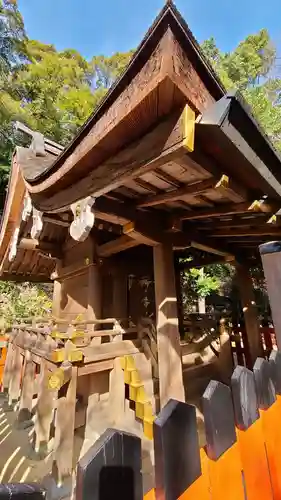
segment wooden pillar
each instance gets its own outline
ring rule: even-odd
[[[60,308],[61,298],[61,290],[62,286],[60,282],[56,280],[55,279],[53,286],[54,286],[53,293],[53,294],[52,315],[56,318],[59,318],[60,316],[61,306]]]
[[[35,364],[32,359],[31,353],[29,351],[25,351],[25,355],[23,373],[22,388],[21,393],[19,410],[18,419],[18,427],[24,427],[29,424],[26,422],[30,422],[32,417],[32,401],[34,392],[35,370]]]
[[[50,436],[50,429],[53,416],[54,402],[54,392],[49,389],[48,382],[49,376],[47,362],[41,359],[40,372],[38,384],[38,397],[36,409],[35,426],[35,453],[39,458],[43,458],[48,452],[48,443]]]
[[[281,350],[281,241],[274,241],[263,244],[259,247],[263,268],[266,281],[273,323],[274,323],[275,333],[278,349]]]
[[[175,266],[175,281],[176,287],[177,307],[177,311],[179,327],[180,337],[184,339],[184,311],[182,297],[181,283],[181,279],[180,270],[176,264]]]
[[[109,402],[110,412],[112,417],[112,421],[116,424],[120,423],[124,419],[125,407],[125,394],[124,373],[121,367],[121,362],[120,358],[115,358],[114,362],[114,366],[110,373],[109,382]]]
[[[59,318],[60,317],[61,307],[61,299],[62,285],[60,281],[56,280],[54,280],[53,287],[53,299],[52,310],[52,314],[55,318]],[[61,265],[61,261],[58,261],[56,267],[56,274],[60,275]]]
[[[155,296],[157,327],[157,342],[159,371],[160,393],[160,403],[162,408],[172,398],[181,401],[185,401],[185,395],[183,382],[182,365],[180,338],[178,324],[178,315],[174,267],[173,252],[172,245],[166,243],[154,247],[154,268]]]
[[[12,374],[13,359],[14,355],[14,350],[13,345],[9,340],[8,344],[7,355],[6,357],[4,371],[3,376],[2,389],[4,394],[8,397],[10,382]]]
[[[199,295],[198,300],[198,310],[199,314],[205,314],[206,312],[206,301],[205,297],[200,297]],[[203,280],[204,277],[204,268],[201,268],[200,271],[200,275]]]
[[[102,313],[102,280],[101,276],[100,267],[98,263],[89,267],[88,284],[88,298],[87,319],[92,320],[101,319]],[[101,344],[101,337],[96,337],[91,340],[91,345]],[[95,330],[100,329],[100,325],[93,325],[88,329],[92,331]]]
[[[121,270],[115,272],[113,276],[113,317],[119,320],[123,320],[127,318],[128,314],[128,308],[127,310],[128,301],[127,274]],[[117,342],[123,339],[122,335],[117,335],[113,337],[113,342]],[[120,324],[122,327],[122,322]]]
[[[13,362],[11,372],[11,376],[9,388],[9,405],[11,406],[15,404],[19,400],[20,394],[20,388],[22,371],[23,361],[23,357],[20,352],[20,350],[15,344],[13,347],[14,351]]]
[[[72,475],[73,461],[74,439],[75,416],[77,384],[78,369],[76,366],[72,366],[71,371],[71,379],[60,389],[57,403],[57,407],[55,427],[54,450],[54,462],[53,467],[58,486],[61,486],[64,480]]]
[[[247,266],[237,263],[236,264],[236,274],[237,284],[239,289],[241,302],[243,310],[247,340],[247,345],[245,346],[248,351],[248,356],[246,355],[247,367],[252,368],[257,357],[263,356],[262,344],[261,340],[258,316],[253,287],[252,280]]]

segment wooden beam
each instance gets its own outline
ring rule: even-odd
[[[164,203],[174,201],[186,195],[194,195],[203,193],[207,190],[211,188],[215,188],[216,180],[212,177],[201,181],[197,182],[183,186],[183,187],[156,195],[147,197],[139,201],[137,207],[144,207],[155,206]]]
[[[39,204],[43,211],[53,213],[65,208],[79,198],[91,195],[97,198],[123,185],[128,181],[136,178],[147,172],[151,171],[193,149],[194,145],[195,117],[194,111],[187,105],[182,109],[177,111],[172,115],[165,119],[150,132],[131,144],[126,148],[122,150],[114,156],[99,165],[88,175],[81,178],[75,183],[71,185],[61,193],[59,201],[56,193]],[[33,188],[29,185],[29,189],[32,193]]]
[[[144,211],[142,210],[138,210],[128,202],[126,203],[100,197],[96,200],[94,208],[94,212],[97,217],[110,223],[121,225],[124,225],[130,222],[142,222],[145,213],[151,224],[156,224],[163,223],[163,218],[158,214],[152,213],[154,212],[148,210]]]
[[[115,239],[97,247],[97,253],[99,257],[105,258],[133,247],[137,246],[141,243],[140,242],[126,235],[124,235],[119,238]]]
[[[56,244],[48,242],[45,242],[37,239],[27,238],[23,238],[19,241],[18,246],[18,248],[26,250],[35,251],[39,251],[49,253],[53,255],[61,255],[61,252]]]
[[[102,284],[101,267],[98,262],[97,264],[90,267],[88,271],[88,293],[87,316],[87,321],[93,321],[99,320],[102,316]],[[98,324],[93,323],[92,325],[87,325],[88,331],[91,332],[98,329]],[[101,343],[101,335],[92,341],[92,343],[97,345]],[[93,250],[93,254],[96,253],[96,247],[94,246]]]
[[[244,315],[247,339],[248,346],[245,347],[247,352],[247,347],[248,347],[249,353],[248,368],[252,369],[255,362],[258,357],[263,356],[263,353],[261,339],[259,325],[258,312],[256,304],[252,280],[247,266],[236,263],[236,278],[240,293],[240,296]]]
[[[35,429],[35,453],[42,457],[48,454],[47,448],[47,444],[49,440],[50,434],[50,429],[53,415],[54,403],[54,394],[49,390],[48,385],[48,379],[49,377],[47,361],[41,358],[40,368],[39,383],[37,404],[36,408]]]
[[[14,352],[12,368],[12,373],[9,388],[9,405],[11,405],[15,404],[18,400],[20,396],[20,390],[22,371],[23,361],[23,357],[21,354],[18,346],[15,345],[13,346]]]
[[[32,360],[30,351],[26,350],[24,357],[24,363],[22,384],[20,402],[19,409],[19,413],[17,418],[18,424],[31,420],[32,416],[32,401],[34,392],[35,370],[35,364]]]
[[[72,366],[71,362],[67,361],[64,361],[59,368],[51,373],[49,377],[48,383],[48,387],[52,390],[60,390],[64,384],[65,385],[71,379],[72,373]]]
[[[215,231],[217,232],[212,232],[212,238],[226,238],[246,236],[268,236],[273,235],[281,237],[281,227],[277,227],[269,224],[262,227],[245,229],[245,228],[229,230],[224,229]]]
[[[177,298],[175,283],[173,252],[172,246],[167,243],[154,247],[154,269],[155,291],[155,298],[157,322],[157,345],[159,369],[160,395],[160,402],[162,409],[170,399],[175,399],[179,401],[185,401],[185,396],[183,380],[180,339],[178,323]]]
[[[144,245],[154,246],[162,242],[165,236],[163,232],[159,234],[156,227],[150,230],[147,225],[145,228],[139,226],[133,222],[130,223],[125,225],[123,229],[124,234],[135,240],[140,244],[146,244]]]
[[[122,226],[120,225],[115,224],[99,219],[95,218],[95,227],[99,230],[109,232],[115,234],[121,235],[122,233]]]
[[[222,229],[226,229],[251,227],[255,226],[258,227],[263,226],[265,227],[268,222],[266,217],[262,213],[261,215],[250,217],[252,218],[244,218],[236,219],[232,217],[229,217],[229,220],[219,220],[208,222],[201,223],[196,226],[198,231],[214,231]]]
[[[188,212],[182,212],[173,217],[173,219],[178,220],[195,220],[207,218],[218,217],[225,215],[229,215],[249,213],[256,212],[262,212],[270,214],[273,214],[279,210],[281,205],[276,203],[277,202],[263,201],[256,200],[252,202],[247,202],[228,204],[222,204],[218,205],[213,208],[209,209],[201,209],[195,210]]]
[[[64,480],[71,476],[73,468],[74,431],[75,423],[75,414],[77,391],[77,386],[78,370],[77,366],[72,366],[71,378],[67,386],[65,396],[58,397],[55,425],[54,449],[53,452],[53,460],[56,467],[53,469],[57,471],[56,481],[59,488],[62,486]]]
[[[219,177],[210,177],[204,180],[182,186],[174,190],[147,197],[143,199],[138,203],[138,207],[142,207],[155,206],[160,204],[177,200],[182,197],[188,195],[199,195],[211,189],[215,189],[217,191],[223,196],[234,202],[239,202],[242,200],[247,199],[248,194],[246,190],[239,186],[231,179],[226,175],[224,174]]]
[[[227,257],[231,257],[231,261],[234,257],[231,251],[222,247],[218,247],[210,241],[210,240],[198,237],[195,241],[191,241],[191,242],[190,246],[199,250],[213,254],[220,256]]]
[[[219,181],[216,186],[216,190],[224,197],[229,199],[235,203],[237,203],[242,202],[248,198],[248,193],[246,189],[243,189],[243,187],[239,185],[228,176],[224,174]]]
[[[43,214],[43,221],[52,224],[63,227],[68,227],[70,226],[70,222],[60,219],[59,217],[51,216]]]

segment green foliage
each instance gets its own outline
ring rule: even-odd
[[[3,197],[3,188],[7,181],[7,167],[10,163],[11,152],[14,147],[13,131],[12,120],[19,118],[22,114],[19,100],[14,94],[12,79],[13,73],[21,62],[25,59],[25,42],[26,38],[23,21],[17,7],[17,2],[14,0],[0,0],[0,189]]]
[[[0,321],[2,325],[10,324],[17,319],[21,319],[23,320],[35,316],[40,317],[44,316],[51,311],[52,302],[45,290],[41,287],[26,283],[20,285],[15,283],[0,281]]]
[[[15,133],[13,129],[13,122],[19,120],[25,123],[30,127],[59,142],[66,145],[73,137],[97,106],[109,87],[124,69],[132,55],[132,51],[125,53],[117,53],[110,57],[96,56],[89,62],[73,48],[58,52],[54,46],[28,39],[25,34],[23,20],[18,10],[17,0],[0,0],[0,156],[0,184],[2,177],[1,165],[9,165],[15,142]]]
[[[193,289],[195,294],[199,297],[206,297],[212,293],[213,291],[217,291],[219,289],[220,283],[219,279],[215,275],[211,276],[208,272],[202,272],[201,269],[195,268],[191,268],[186,276],[190,283],[191,288]]]
[[[221,281],[219,277],[215,272],[209,272],[209,266],[200,269],[196,268],[191,268],[183,272],[181,276],[181,282],[183,298],[183,303],[186,311],[190,311],[192,309],[192,305],[197,303],[198,298],[204,298],[208,296],[213,292],[218,292],[221,286]]]
[[[267,134],[279,150],[281,149],[281,80],[278,75],[273,77],[275,66],[276,52],[267,30],[263,29],[256,34],[250,35],[243,41],[238,46],[232,53],[223,53],[216,47],[215,40],[211,38],[202,44],[203,50],[227,89],[236,89],[240,90],[246,100],[251,107],[254,114]]]

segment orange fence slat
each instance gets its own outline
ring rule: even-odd
[[[272,491],[264,441],[263,436],[261,419],[259,419],[246,430],[237,430],[237,434],[238,444],[246,486],[247,496],[247,500],[272,500]]]
[[[277,400],[271,407],[266,410],[261,410],[262,427],[265,441],[270,472],[273,492],[275,500],[281,500],[281,462],[280,458],[281,442],[281,397],[277,395]]]
[[[242,470],[238,445],[236,443],[230,448],[216,461],[209,459],[208,463],[211,497],[212,500],[245,500],[242,474]]]

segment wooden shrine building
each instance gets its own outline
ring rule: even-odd
[[[42,435],[37,439],[36,452],[48,438],[50,418],[45,380],[49,379],[49,386],[59,390],[57,413],[65,411],[65,404],[75,409],[76,391],[85,396],[85,377],[92,377],[93,394],[110,391],[109,404],[120,406],[117,360],[122,359],[122,368],[133,395],[142,386],[151,398],[157,397],[151,379],[159,378],[160,408],[172,398],[183,401],[189,382],[188,376],[183,377],[180,331],[182,320],[179,279],[181,257],[194,255],[193,265],[227,261],[236,266],[245,318],[251,360],[261,354],[259,327],[249,271],[249,267],[259,259],[259,245],[281,237],[281,228],[278,212],[281,208],[281,159],[239,95],[226,92],[178,11],[171,2],[167,2],[135,53],[129,65],[73,140],[66,149],[39,134],[26,130],[31,136],[30,147],[19,147],[15,150],[0,235],[0,276],[1,280],[54,282],[53,313],[49,323],[13,328],[13,345],[7,358],[14,368],[4,380],[4,389],[11,390],[11,373],[22,366],[41,363],[42,385],[37,392],[44,421]],[[30,409],[30,396],[19,376],[12,384],[11,404],[20,398],[20,407]],[[136,411],[148,426],[156,409],[143,397],[135,395]],[[75,423],[74,416],[67,420],[68,430],[60,429],[60,449],[68,450]],[[60,392],[65,383],[69,384],[65,402]],[[65,470],[56,451],[57,463],[63,477]],[[139,363],[138,354],[145,355],[148,365]],[[143,333],[147,327],[149,331],[147,339]],[[28,402],[22,402],[23,391]],[[147,375],[150,364],[152,376]]]

